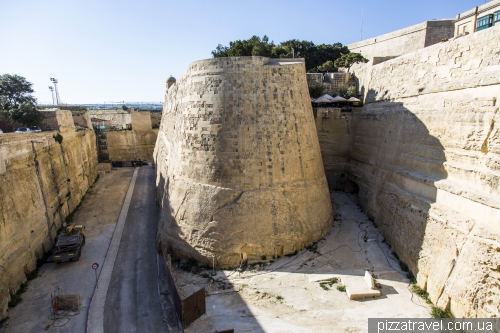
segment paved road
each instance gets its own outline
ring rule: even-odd
[[[158,294],[156,253],[155,244],[155,237],[158,220],[158,211],[155,205],[155,172],[151,166],[140,167],[123,232],[105,303],[104,318],[104,332],[108,333],[119,332],[168,332],[167,326],[163,321],[163,313]]]

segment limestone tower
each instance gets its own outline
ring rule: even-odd
[[[154,157],[157,168],[157,195],[161,208],[157,244],[163,250],[178,256],[193,258],[211,266],[214,259],[217,267],[235,267],[243,260],[254,262],[292,253],[321,238],[332,227],[333,219],[329,193],[322,162],[305,75],[305,65],[302,59],[271,59],[263,57],[234,57],[203,60],[192,63],[166,95],[160,130],[155,148]]]

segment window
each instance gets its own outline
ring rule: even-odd
[[[476,29],[477,31],[482,30],[488,28],[492,26],[493,16],[493,14],[489,14],[489,15],[484,16],[477,19],[476,25]]]
[[[498,24],[500,23],[500,11],[498,11],[494,13],[493,16],[493,25]]]

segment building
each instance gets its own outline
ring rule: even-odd
[[[457,15],[455,22],[455,37],[466,35],[478,31],[486,29],[500,23],[500,0],[493,0]]]

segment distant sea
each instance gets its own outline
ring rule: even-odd
[[[160,111],[163,109],[163,104],[159,103],[105,103],[103,104],[64,104],[64,106],[71,106],[75,107],[80,106],[84,107],[85,105],[90,110],[118,109],[122,108],[124,104],[127,108],[134,108],[134,110]],[[38,105],[41,107],[52,107],[52,105]]]

